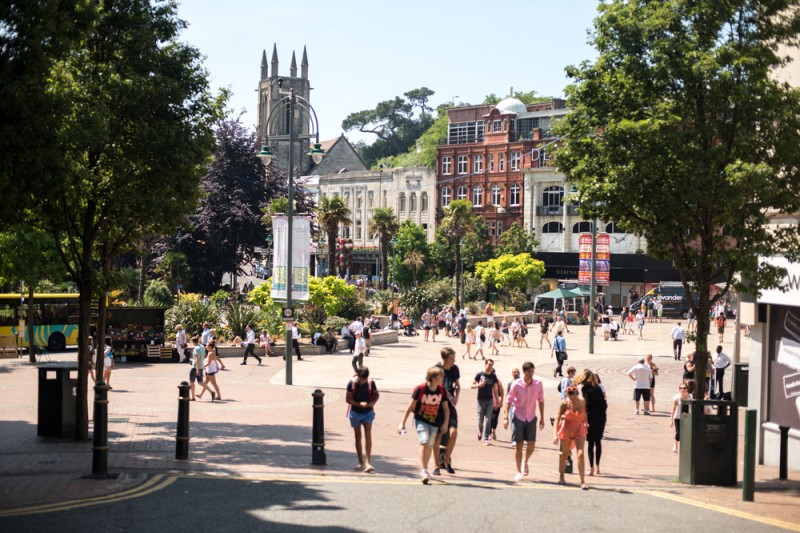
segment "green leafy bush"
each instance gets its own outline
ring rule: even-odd
[[[173,297],[168,286],[164,281],[158,280],[152,280],[147,287],[144,294],[144,306],[165,307],[170,307],[173,303]]]
[[[415,318],[419,318],[426,309],[433,306],[433,302],[430,294],[423,285],[411,289],[402,294],[399,300],[400,304],[408,315]]]
[[[250,304],[233,301],[224,308],[227,338],[232,338],[236,336],[240,336],[244,339],[246,335],[245,327],[250,324],[256,325],[259,317],[259,310],[254,306]]]
[[[176,325],[181,324],[189,337],[195,334],[201,330],[203,322],[208,322],[214,326],[220,325],[220,315],[217,307],[210,304],[205,304],[200,300],[200,295],[193,293],[185,293],[180,295],[176,303],[166,312],[165,323],[168,332],[174,332]]]
[[[452,304],[454,300],[454,282],[452,278],[444,278],[440,279],[432,280],[421,285],[427,292],[430,296],[432,306],[441,307]]]

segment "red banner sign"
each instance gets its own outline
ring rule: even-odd
[[[595,281],[596,285],[603,286],[609,285],[610,279],[610,237],[607,233],[596,234]],[[592,238],[592,234],[588,233],[584,233],[579,235],[579,283],[587,285],[591,283]]]

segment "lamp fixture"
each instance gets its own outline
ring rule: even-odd
[[[265,139],[265,144],[262,146],[261,151],[256,155],[261,159],[264,166],[269,166],[274,156],[266,140]]]

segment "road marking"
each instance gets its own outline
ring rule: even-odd
[[[0,517],[20,516],[61,511],[102,504],[119,502],[148,495],[165,488],[174,483],[177,478],[172,476],[167,476],[159,474],[154,476],[143,484],[137,487],[113,494],[94,498],[89,498],[34,506],[15,509],[0,511]]]
[[[788,530],[800,532],[800,524],[796,524],[760,516],[745,512],[691,499],[662,492],[644,490],[639,492],[656,497],[670,500],[708,510],[712,510],[718,512],[772,526],[783,528]]]

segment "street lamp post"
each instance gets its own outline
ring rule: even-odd
[[[593,219],[592,222],[591,257],[590,276],[591,274],[590,289],[590,306],[589,319],[590,323],[589,336],[589,354],[594,354],[595,320],[596,278],[596,255],[597,219]]]
[[[286,262],[286,308],[292,308],[293,273],[292,256],[293,226],[293,185],[294,145],[296,141],[314,139],[315,143],[309,154],[315,163],[319,163],[324,155],[324,151],[320,148],[318,124],[316,113],[308,100],[295,94],[291,87],[288,91],[279,91],[282,96],[270,113],[266,123],[264,144],[258,155],[265,166],[269,165],[273,157],[268,141],[288,141],[289,145],[288,156],[288,196]],[[286,371],[286,385],[292,385],[292,322],[287,322],[285,359]],[[294,130],[295,109],[296,103],[299,103],[300,111],[305,113],[308,119],[309,133],[305,134],[299,134]],[[275,118],[280,116],[287,117],[288,134],[283,135],[269,134]],[[279,89],[282,84],[280,77],[278,81]]]
[[[459,311],[465,307],[464,296],[464,267],[463,248],[465,244],[465,240],[462,239],[459,243],[460,274],[460,284],[458,292],[457,305]]]
[[[394,302],[395,290],[395,257],[397,241],[396,236],[393,236],[389,243],[392,251],[391,279],[391,284],[392,288],[391,295],[390,324],[390,329],[394,329],[393,317],[395,310]]]

